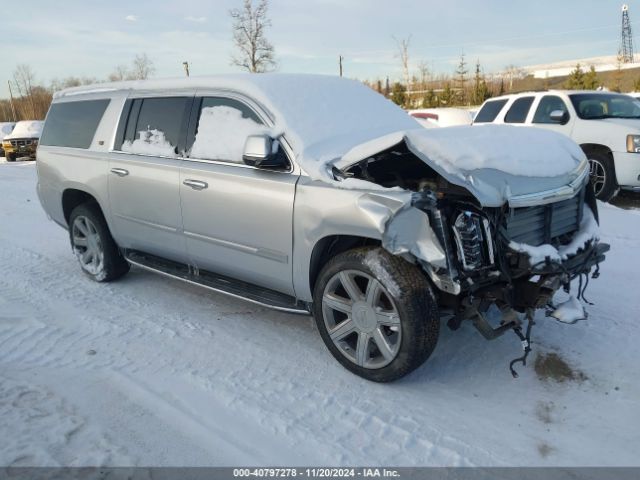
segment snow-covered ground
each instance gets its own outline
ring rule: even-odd
[[[119,282],[98,285],[82,275],[69,249],[66,232],[46,219],[37,200],[34,163],[0,164],[0,465],[367,465],[640,465],[640,350],[637,343],[640,338],[640,212],[601,205],[603,239],[613,246],[599,280],[592,281],[586,296],[595,303],[586,322],[566,326],[539,315],[533,332],[534,350],[528,367],[518,367],[520,378],[512,379],[507,363],[521,353],[519,341],[510,334],[488,343],[468,324],[456,333],[443,328],[437,351],[423,367],[395,384],[372,384],[347,372],[329,355],[309,318],[277,313],[135,269]],[[572,370],[553,368],[545,372],[543,361],[565,360]],[[569,376],[561,383],[553,379],[553,374]]]

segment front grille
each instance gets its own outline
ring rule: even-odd
[[[32,144],[32,140],[28,140],[24,139],[26,140],[10,140],[11,144],[14,148],[17,147],[22,147],[27,146]]]
[[[579,194],[570,199],[546,205],[518,208],[511,209],[506,220],[506,231],[509,239],[514,242],[537,246],[544,244],[562,244],[563,237],[578,230],[582,218],[584,199],[584,188]]]

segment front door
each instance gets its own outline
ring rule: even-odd
[[[267,131],[263,118],[254,109],[236,99],[217,97],[206,97],[195,101],[199,105],[192,116],[193,130],[188,158],[184,162],[180,172],[180,190],[183,226],[190,263],[201,270],[207,270],[293,295],[292,268],[292,229],[295,189],[298,176],[290,171],[267,171],[245,165],[241,158],[247,135],[263,133]]]

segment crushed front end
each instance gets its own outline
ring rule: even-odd
[[[582,299],[590,278],[597,278],[600,266],[610,245],[599,242],[597,232],[598,211],[592,188],[585,178],[568,199],[566,192],[562,198],[555,201],[547,199],[543,204],[513,207],[507,204],[499,208],[482,208],[463,189],[444,182],[436,191],[424,191],[414,196],[414,205],[428,214],[430,222],[446,253],[448,267],[435,269],[430,265],[422,265],[440,291],[440,304],[450,316],[448,324],[454,331],[466,320],[470,320],[485,338],[492,339],[513,329],[523,342],[526,354],[529,350],[529,336],[535,310],[545,308],[551,316],[554,309],[553,296],[561,288],[570,293],[573,280],[579,279],[576,296]],[[523,313],[529,322],[526,335],[522,331]],[[492,308],[500,315],[488,315]]]

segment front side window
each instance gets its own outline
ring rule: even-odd
[[[640,101],[629,96],[620,94],[609,94],[599,93],[592,94],[587,93],[583,94],[574,94],[569,96],[579,117],[586,120],[594,120],[610,118],[640,119]]]
[[[192,101],[192,97],[166,97],[164,98],[153,98],[135,99],[132,104],[124,139],[121,149],[126,152],[149,155],[174,157],[179,155],[178,146],[186,131],[186,119]]]
[[[219,97],[204,97],[201,102],[196,129],[192,139],[189,154],[190,158],[225,161],[237,163],[243,163],[242,159],[245,142],[248,136],[268,133],[268,129],[254,112],[247,106],[237,100]]]
[[[568,113],[567,107],[564,101],[560,97],[552,95],[547,95],[541,99],[533,118],[533,123],[542,124],[556,124],[559,122],[551,120],[551,113],[555,111],[560,111],[566,114]]]
[[[505,116],[505,123],[524,123],[534,99],[534,97],[522,97],[515,100],[511,106],[509,110]]]
[[[110,101],[107,99],[97,100],[66,102],[53,104],[47,116],[46,124],[40,140],[41,145],[89,149],[97,128]]]
[[[494,121],[500,112],[507,102],[507,99],[497,100],[487,101],[477,114],[474,119],[474,123],[489,123]]]

